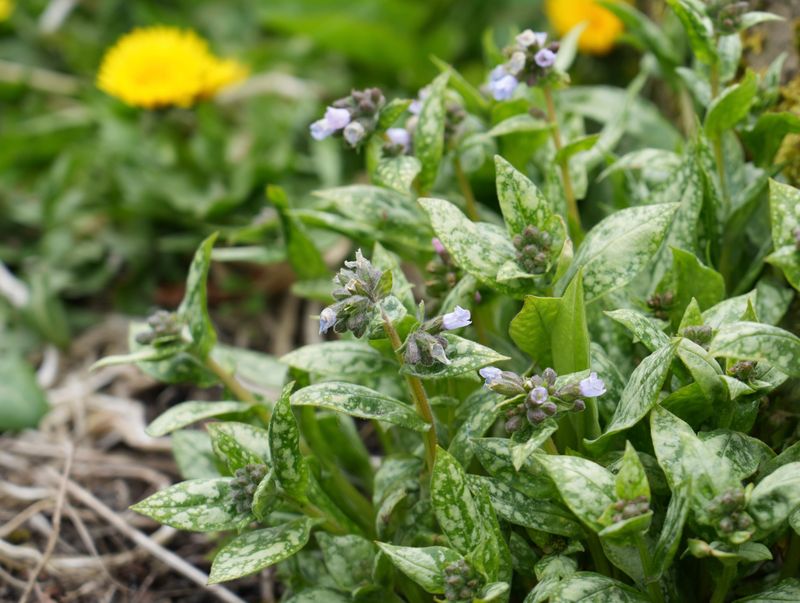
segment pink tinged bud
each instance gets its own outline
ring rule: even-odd
[[[516,42],[520,45],[526,48],[536,44],[542,46],[546,40],[548,34],[542,33],[533,32],[531,29],[527,29],[515,37]]]
[[[320,321],[319,334],[325,334],[331,328],[335,325],[337,318],[337,312],[330,307],[326,307],[321,313],[319,319]]]
[[[445,330],[451,330],[465,327],[471,324],[471,315],[469,310],[457,306],[453,311],[442,316],[442,325]]]
[[[351,122],[351,116],[349,111],[343,108],[327,107],[324,118],[334,131],[344,128]]]
[[[432,246],[437,254],[442,255],[447,251],[441,241],[437,238],[433,238],[431,241]]]
[[[386,131],[386,135],[390,143],[393,145],[402,147],[405,152],[409,150],[411,141],[410,134],[405,128],[390,128]]]
[[[556,58],[556,54],[551,50],[547,48],[543,48],[537,52],[534,58],[535,62],[542,68],[547,68],[552,67],[555,62]]]
[[[606,388],[602,379],[598,378],[596,373],[592,372],[589,377],[580,381],[579,386],[581,394],[585,397],[597,397],[606,393]]]
[[[485,386],[488,387],[496,383],[500,380],[502,375],[502,371],[498,368],[489,366],[490,367],[485,367],[479,370],[480,376],[485,379]]]

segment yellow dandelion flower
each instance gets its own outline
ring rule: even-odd
[[[14,4],[13,0],[0,0],[0,22],[7,20],[11,15],[14,9]]]
[[[580,23],[588,21],[588,25],[580,37],[578,45],[582,52],[594,54],[604,54],[608,53],[623,30],[623,24],[615,15],[598,4],[593,0],[546,0],[546,10],[548,18],[559,35],[563,36]]]
[[[155,26],[135,30],[121,38],[104,56],[97,78],[97,84],[100,89],[130,105],[150,109],[171,106],[188,107],[200,98],[211,96],[224,86],[242,77],[243,69],[232,61],[222,61],[211,53],[206,42],[192,31],[163,26]]]

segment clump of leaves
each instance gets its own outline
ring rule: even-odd
[[[277,188],[269,196],[279,200],[296,270],[323,265],[306,227],[342,232],[361,246],[322,295],[321,332],[335,331],[340,338],[304,346],[278,360],[220,345],[207,311],[205,286],[214,238],[201,245],[191,269],[185,298],[178,311],[133,327],[131,355],[103,362],[133,362],[164,380],[224,385],[225,401],[185,402],[170,409],[148,428],[153,435],[174,434],[175,454],[190,479],[137,503],[135,510],[183,530],[233,532],[213,560],[211,582],[234,579],[276,564],[290,601],[631,601],[800,600],[800,442],[765,442],[783,398],[800,376],[800,340],[783,320],[797,289],[799,191],[776,180],[769,164],[778,146],[764,143],[766,133],[786,130],[768,109],[776,74],[736,76],[740,47],[733,32],[771,17],[688,0],[669,1],[696,58],[690,70],[670,37],[626,3],[609,3],[647,53],[642,70],[599,133],[586,135],[586,99],[563,87],[579,31],[549,49],[555,56],[547,77],[528,79],[494,101],[446,65],[412,110],[408,101],[378,102],[358,140],[373,182],[320,191],[315,209],[293,210]],[[691,122],[703,126],[669,149],[655,133],[663,123],[637,95],[657,64],[659,74],[696,96]],[[499,215],[471,190],[469,174],[490,164],[493,150],[502,152],[494,158]],[[592,212],[575,213],[590,186],[609,186],[616,204],[587,229]],[[429,274],[430,291],[417,292],[400,264]],[[404,127],[409,145],[387,144],[388,128]],[[318,273],[298,285],[298,289],[320,292]],[[447,126],[453,102],[469,115]],[[539,36],[525,34],[515,42],[541,45]],[[184,429],[209,418],[204,432]],[[280,397],[259,393],[282,386]],[[657,124],[644,132],[637,118]],[[618,157],[614,149],[641,145]],[[366,445],[358,430],[375,434]],[[681,136],[669,125],[667,140]]]

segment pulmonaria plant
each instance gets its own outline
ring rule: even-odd
[[[161,381],[223,387],[220,402],[185,401],[167,410],[147,428],[154,437],[172,434],[175,454],[186,480],[143,500],[134,510],[181,529],[224,534],[211,567],[211,582],[237,579],[274,565],[286,601],[553,601],[702,602],[800,600],[800,432],[795,404],[800,373],[796,291],[800,286],[800,191],[779,178],[769,137],[787,131],[793,120],[769,111],[772,78],[748,72],[737,82],[726,57],[737,45],[695,0],[668,0],[697,61],[680,61],[680,47],[627,3],[603,3],[624,17],[653,70],[638,77],[623,92],[559,89],[580,31],[565,35],[559,49],[529,30],[518,36],[495,83],[502,98],[521,82],[541,88],[506,100],[491,99],[448,66],[415,101],[384,101],[371,91],[336,102],[316,129],[321,137],[360,123],[368,182],[318,191],[309,207],[295,208],[273,187],[269,196],[280,213],[298,290],[326,303],[319,316],[320,339],[278,358],[219,344],[205,300],[214,237],[203,243],[190,269],[185,299],[178,309],[132,326],[131,355],[102,362],[133,362]],[[656,71],[678,88],[687,74],[704,83],[692,107],[686,139],[639,96]],[[321,292],[330,274],[308,228],[343,234],[361,247]],[[494,169],[496,195],[470,184]],[[743,13],[737,28],[767,18],[761,13]],[[603,121],[600,134],[585,134],[588,122]]]
[[[508,61],[491,71],[488,87],[495,100],[509,100],[517,88],[522,83],[532,86],[542,83],[554,75],[551,68],[555,65],[559,42],[547,42],[548,36],[546,32],[534,32],[529,29],[516,36],[515,44],[505,49],[505,53],[508,57]]]

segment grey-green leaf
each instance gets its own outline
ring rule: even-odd
[[[389,558],[396,567],[429,593],[444,594],[444,571],[445,567],[462,559],[461,555],[456,551],[447,547],[437,546],[418,548],[392,545],[387,543],[377,542],[378,546]]]
[[[768,363],[791,376],[800,377],[800,338],[784,329],[770,325],[743,321],[722,325],[714,337],[710,345],[710,351],[712,355],[719,357],[754,360]]]
[[[149,425],[146,430],[147,434],[153,437],[161,437],[198,421],[223,415],[246,412],[250,407],[248,403],[231,401],[206,402],[202,401],[188,401],[173,406],[163,413]]]
[[[523,174],[518,171],[498,154],[495,158],[497,193],[501,210],[508,230],[511,236],[519,234],[529,225],[543,228],[553,212],[552,208],[537,187]]]
[[[207,302],[207,279],[211,261],[211,252],[217,237],[216,232],[204,240],[198,249],[191,264],[187,278],[185,295],[178,309],[178,314],[187,321],[195,348],[201,357],[207,356],[216,343],[216,333],[208,313]]]
[[[213,450],[220,460],[226,462],[230,471],[233,472],[250,464],[269,464],[270,455],[269,446],[269,438],[267,430],[243,423],[228,421],[207,424],[207,429],[211,438]]]
[[[374,374],[391,365],[392,361],[383,356],[380,352],[368,344],[360,341],[339,340],[335,341],[312,344],[301,347],[283,356],[280,361],[292,367],[314,374],[328,375],[344,377]]]
[[[209,585],[231,580],[252,574],[290,557],[303,548],[308,541],[311,529],[317,521],[307,518],[301,518],[277,527],[262,529],[243,534],[222,548],[217,554],[212,564],[209,580]]]
[[[325,382],[300,389],[291,396],[291,404],[297,406],[311,406],[338,411],[357,417],[382,421],[417,431],[425,431],[429,428],[428,424],[419,417],[411,406],[366,387],[354,384],[335,382]]]
[[[752,516],[760,529],[766,532],[774,530],[787,520],[790,514],[800,507],[800,462],[794,462],[782,466],[759,482],[752,492],[747,510]]]
[[[268,430],[269,444],[273,470],[277,483],[288,495],[297,500],[305,501],[309,479],[308,468],[300,450],[300,432],[290,404],[289,397],[295,382],[286,385],[279,400],[274,407]]]
[[[443,72],[430,84],[429,93],[422,106],[413,139],[415,153],[421,164],[421,170],[419,174],[420,190],[429,191],[436,179],[444,148],[445,114],[444,92],[449,78],[449,72]]]
[[[440,527],[452,546],[463,554],[467,554],[480,544],[482,531],[476,503],[468,487],[467,477],[462,467],[454,457],[439,447],[431,478],[431,499],[436,517]]]
[[[406,364],[401,368],[402,373],[414,375],[424,379],[444,379],[462,376],[468,372],[470,377],[474,377],[474,371],[482,367],[509,359],[509,357],[500,354],[488,347],[450,333],[443,333],[443,337],[447,340],[446,354],[451,364],[436,363],[431,366]]]

